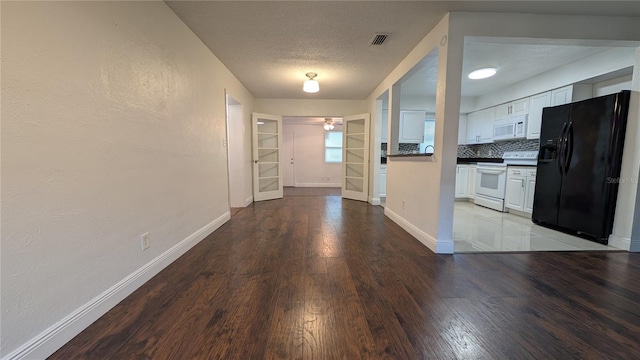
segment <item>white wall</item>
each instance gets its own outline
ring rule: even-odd
[[[297,125],[284,123],[283,126],[283,134],[294,134],[294,186],[299,187],[340,187],[342,175],[342,163],[325,163],[325,131],[322,125]],[[342,126],[336,126],[334,130],[342,130]]]
[[[254,105],[254,111],[262,113],[286,116],[310,116],[314,117],[323,116],[330,116],[337,117],[361,114],[367,112],[367,103],[363,100],[325,100],[303,99],[256,99]]]
[[[625,90],[631,90],[632,82],[632,75],[627,75],[629,76],[625,76],[604,81],[593,84],[593,97],[603,96],[616,93]]]
[[[619,183],[615,217],[613,227],[613,231],[609,239],[609,245],[630,251],[640,252],[640,210],[637,206],[640,202],[640,84],[640,46],[635,51],[635,64],[631,84],[631,96],[628,115],[620,178],[626,180]]]
[[[440,45],[449,30],[449,16],[447,15],[409,54],[376,89],[367,100],[372,113],[376,108],[376,99],[386,90],[390,90],[389,113],[394,113],[393,107],[399,105],[395,83],[421,60],[434,49],[438,47],[438,86],[435,104],[436,114],[435,155],[432,159],[398,158],[388,158],[387,167],[387,184],[385,214],[435,252],[448,253],[453,252],[452,231],[452,223],[455,174],[455,161],[457,145],[457,129],[460,105],[460,78],[462,62],[462,43],[458,40],[453,43],[453,56],[449,54],[451,42]],[[445,128],[445,123],[453,122],[455,127]],[[454,166],[452,170],[443,165],[451,162]],[[379,132],[372,130],[373,137]],[[371,166],[370,174],[376,173]],[[445,94],[451,99],[446,102]],[[453,142],[447,139],[453,135]],[[460,67],[456,75],[455,67]],[[375,139],[371,138],[371,143],[375,143]]]
[[[187,249],[228,219],[227,162],[222,142],[225,136],[225,87],[251,112],[253,97],[163,2],[2,2],[2,186],[1,272],[2,334],[1,353],[3,357],[44,358]],[[151,247],[143,252],[140,248],[140,234],[149,231]]]

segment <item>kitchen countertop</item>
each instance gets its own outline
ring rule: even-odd
[[[407,153],[405,154],[389,154],[388,153],[387,158],[393,158],[412,157],[429,157],[433,156],[433,153]]]
[[[503,163],[503,159],[501,158],[457,158],[457,163],[460,164],[479,163],[483,162],[488,163]]]

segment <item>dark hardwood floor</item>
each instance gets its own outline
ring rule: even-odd
[[[283,192],[285,197],[292,196],[341,196],[341,188],[331,187],[309,188],[311,187],[284,187]]]
[[[382,208],[333,196],[289,196],[282,199],[256,203],[236,213],[233,218],[55,353],[50,359],[380,359],[638,359],[640,355],[640,254],[599,252],[435,255],[383,215]]]

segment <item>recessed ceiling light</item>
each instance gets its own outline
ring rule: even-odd
[[[497,71],[496,70],[495,68],[482,68],[484,69],[479,69],[471,72],[468,76],[469,79],[483,79],[488,78],[495,75]]]

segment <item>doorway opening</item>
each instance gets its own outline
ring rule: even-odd
[[[232,216],[247,205],[245,197],[245,180],[244,171],[245,167],[244,154],[244,142],[243,109],[243,105],[229,94],[225,93],[226,107],[226,121],[227,139],[226,143],[227,155],[228,189],[228,200],[231,213]]]
[[[284,116],[283,121],[283,143],[282,164],[283,172],[284,196],[340,196],[342,184],[342,117],[331,116],[323,117],[310,117]]]

